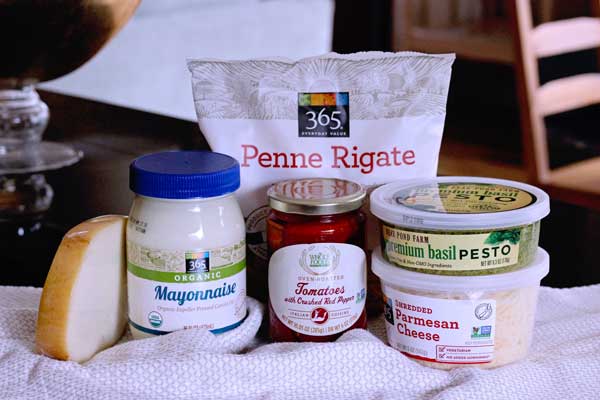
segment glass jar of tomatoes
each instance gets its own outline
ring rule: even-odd
[[[269,331],[273,341],[332,341],[349,329],[366,328],[367,320],[365,307],[366,289],[365,217],[361,210],[366,194],[365,190],[360,184],[340,179],[314,178],[283,181],[272,186],[268,192],[270,211],[267,221],[267,240],[270,257],[268,275],[269,297]]]

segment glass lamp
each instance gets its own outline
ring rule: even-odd
[[[141,0],[0,0],[0,47],[2,54],[0,65],[0,220],[27,215],[36,215],[48,209],[52,199],[52,190],[41,173],[70,165],[81,159],[82,153],[65,144],[41,141],[50,116],[49,108],[40,98],[35,89],[35,83],[56,79],[73,71],[94,56],[129,19]]]

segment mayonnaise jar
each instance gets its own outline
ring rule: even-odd
[[[240,186],[240,171],[238,162],[230,156],[206,151],[174,151],[147,155],[134,160],[130,167],[130,188],[135,194],[127,226],[128,304],[130,330],[135,339],[164,334],[181,329],[203,328],[215,333],[225,332],[240,325],[246,315],[245,225],[241,210],[233,194]]]

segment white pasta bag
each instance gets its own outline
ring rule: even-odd
[[[192,74],[193,95],[200,128],[213,150],[233,156],[241,164],[241,186],[238,197],[246,219],[249,267],[248,272],[249,288],[266,286],[265,264],[260,262],[266,258],[264,231],[267,212],[266,190],[272,183],[290,178],[333,177],[347,179],[371,187],[396,180],[432,177],[436,174],[445,116],[447,95],[454,55],[432,55],[409,52],[393,53],[366,52],[346,55],[332,53],[296,61],[273,59],[240,61],[188,60],[188,66]],[[370,248],[377,244],[378,235],[368,234]],[[267,292],[253,294],[264,301]]]

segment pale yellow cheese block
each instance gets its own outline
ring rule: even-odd
[[[125,232],[127,217],[115,215],[108,215],[86,221],[72,228],[64,237],[56,253],[45,283],[40,302],[36,333],[36,344],[39,351],[43,354],[56,359],[84,362],[100,351],[116,343],[122,335],[127,323]]]

